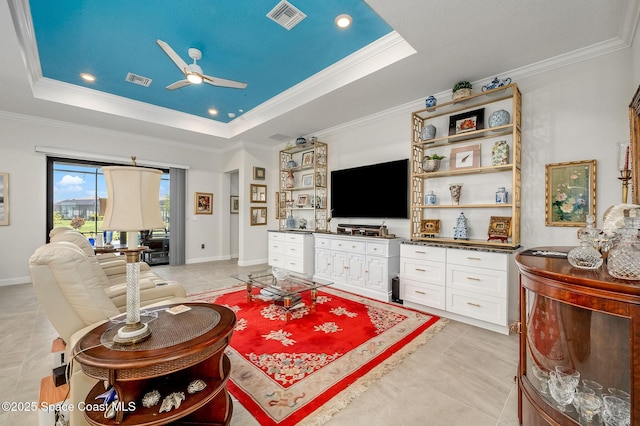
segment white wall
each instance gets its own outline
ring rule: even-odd
[[[45,241],[46,180],[44,155],[34,152],[34,146],[47,146],[120,157],[135,155],[140,159],[187,165],[187,199],[186,258],[189,263],[230,258],[228,201],[230,186],[225,173],[239,169],[238,186],[240,199],[239,230],[239,263],[243,266],[265,262],[267,257],[267,229],[277,229],[273,198],[278,186],[277,167],[277,151],[246,148],[225,154],[186,148],[180,145],[116,132],[82,128],[38,119],[23,120],[12,115],[0,116],[0,171],[10,173],[10,226],[0,226],[0,285],[28,282],[28,259],[35,249]],[[620,184],[617,179],[615,141],[629,139],[627,107],[639,83],[640,57],[639,42],[634,48],[621,50],[561,68],[517,79],[523,95],[523,179],[522,244],[526,247],[551,244],[576,245],[575,228],[545,227],[545,163],[597,159],[597,216],[600,223],[605,208],[620,202]],[[410,111],[423,108],[423,100],[416,100],[415,104],[399,107],[390,112],[383,112],[366,120],[317,133],[318,137],[329,144],[329,170],[338,169],[410,157]],[[268,185],[268,226],[250,226],[248,192],[251,181]],[[195,191],[214,192],[214,214],[193,216],[193,195]],[[387,221],[390,232],[407,238],[409,231],[408,220]],[[252,166],[267,167],[267,181],[253,181]],[[334,231],[339,220],[333,220],[330,225]]]

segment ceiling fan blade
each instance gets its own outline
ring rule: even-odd
[[[203,75],[203,81],[208,84],[215,86],[243,89],[247,87],[247,83],[230,80],[209,76],[207,75]]]
[[[189,80],[185,79],[184,80],[180,80],[173,83],[167,86],[166,89],[171,90],[179,89],[179,88],[192,84]]]
[[[167,43],[157,38],[156,42],[175,64],[179,68],[182,73],[186,75],[186,70],[189,70],[189,66]]]

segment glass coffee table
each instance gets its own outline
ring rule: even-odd
[[[290,312],[305,305],[301,300],[301,294],[306,291],[310,291],[312,303],[311,310],[315,312],[318,289],[332,284],[334,282],[320,279],[312,280],[298,274],[275,268],[232,275],[232,277],[238,279],[246,284],[247,292],[247,302],[254,301],[256,298],[267,301],[272,301],[273,304],[280,306],[286,311],[286,319],[290,320]],[[255,287],[261,289],[259,295],[251,293]]]

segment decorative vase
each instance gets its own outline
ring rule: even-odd
[[[452,98],[454,101],[471,95],[472,93],[472,89],[470,88],[461,88],[463,89],[459,89],[453,93]]]
[[[286,167],[289,169],[294,168],[298,165],[297,164],[294,160],[290,159],[286,164]]]
[[[579,230],[578,235],[581,244],[568,252],[567,257],[568,262],[574,267],[581,269],[598,269],[603,263],[602,255],[595,245],[597,242],[600,230],[594,227],[595,217],[592,215],[587,215],[586,221],[587,223],[586,227]]]
[[[437,99],[432,95],[428,97],[427,97],[425,101],[425,104],[426,108],[432,108],[436,106],[437,104]]]
[[[451,184],[450,183],[449,188],[451,194],[452,204],[456,205],[460,205],[459,204],[461,193],[462,184]]]
[[[432,190],[425,195],[425,205],[436,205],[437,201],[437,200],[436,196]]]
[[[288,188],[294,188],[295,184],[295,178],[292,170],[289,170],[288,174],[285,180],[285,187]]]
[[[286,228],[292,229],[296,228],[295,227],[296,222],[294,217],[291,214],[287,217],[286,222]]]
[[[619,236],[619,241],[614,247],[609,250],[607,258],[607,266],[609,274],[616,278],[627,280],[640,280],[640,242],[638,238],[638,226],[640,226],[640,220],[632,217],[625,217],[624,220],[625,225],[616,232]]]
[[[307,143],[307,140],[303,137],[298,137],[296,140],[296,145],[302,145]]]
[[[506,125],[510,123],[510,113],[503,109],[494,112],[490,115],[488,124],[490,128]]]
[[[497,165],[505,165],[509,163],[509,144],[504,140],[496,141],[492,149],[492,165],[496,166]]]
[[[436,132],[436,128],[434,125],[430,124],[423,127],[421,133],[421,138],[424,142],[425,141],[435,138]]]
[[[462,211],[459,216],[456,220],[456,224],[454,228],[454,239],[458,239],[469,240],[469,229],[467,225],[467,220]]]
[[[441,161],[440,159],[424,159],[422,163],[423,169],[426,172],[433,172],[438,171],[440,167]]]

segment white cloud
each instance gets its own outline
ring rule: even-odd
[[[78,192],[83,191],[84,180],[80,176],[64,175],[56,185],[61,191],[70,192]]]

